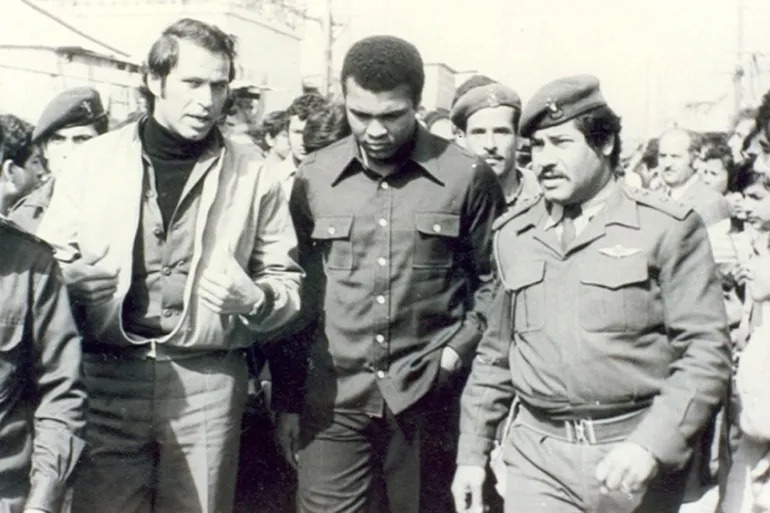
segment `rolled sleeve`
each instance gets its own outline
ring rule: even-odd
[[[686,463],[690,455],[690,441],[706,424],[724,395],[730,376],[730,350],[726,316],[706,228],[698,215],[692,213],[684,220],[669,231],[660,248],[661,269],[659,277],[667,330],[674,355],[669,376],[645,417],[629,439],[650,451],[663,465],[678,468]]]

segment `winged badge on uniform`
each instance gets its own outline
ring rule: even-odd
[[[639,248],[630,248],[619,244],[614,246],[599,249],[599,252],[610,257],[618,259],[624,258],[640,253],[642,250]]]

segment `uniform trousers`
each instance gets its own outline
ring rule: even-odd
[[[676,513],[681,505],[686,485],[687,469],[673,473],[661,474],[652,479],[644,490],[634,493],[613,492],[604,495],[600,491],[601,485],[595,476],[597,464],[620,442],[596,443],[576,443],[543,433],[514,419],[505,444],[504,457],[508,470],[504,513]]]
[[[240,430],[247,389],[247,365],[243,353],[222,351],[193,357],[163,361],[135,358],[117,358],[112,355],[84,354],[83,377],[89,396],[89,412],[86,431],[88,447],[74,484],[73,513],[227,513],[232,510],[238,455]]]

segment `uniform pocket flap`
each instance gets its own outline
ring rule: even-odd
[[[353,216],[329,216],[327,217],[321,217],[317,218],[315,224],[311,237],[314,239],[331,240],[338,239],[348,239],[352,228]]]
[[[647,281],[649,274],[646,259],[642,254],[617,259],[611,258],[601,258],[591,262],[588,266],[583,269],[581,276],[581,282],[588,285],[596,285],[612,289],[616,289],[623,286]]]
[[[514,291],[518,290],[542,281],[544,277],[545,261],[523,261],[515,264],[511,272],[502,274],[502,280],[507,289]]]
[[[416,229],[421,233],[427,235],[451,237],[458,237],[460,232],[460,217],[458,214],[444,213],[416,213]]]

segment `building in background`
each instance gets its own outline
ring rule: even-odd
[[[263,92],[258,111],[265,111],[283,108],[301,92],[300,47],[304,17],[303,0],[5,0],[4,5],[4,29],[0,37],[0,65],[4,70],[0,83],[0,110],[12,112],[34,121],[48,99],[60,90],[77,85],[92,85],[101,93],[112,118],[120,120],[137,107],[138,101],[133,90],[140,82],[139,67],[152,43],[164,28],[179,18],[190,17],[214,24],[238,38],[237,79],[256,85]]]

